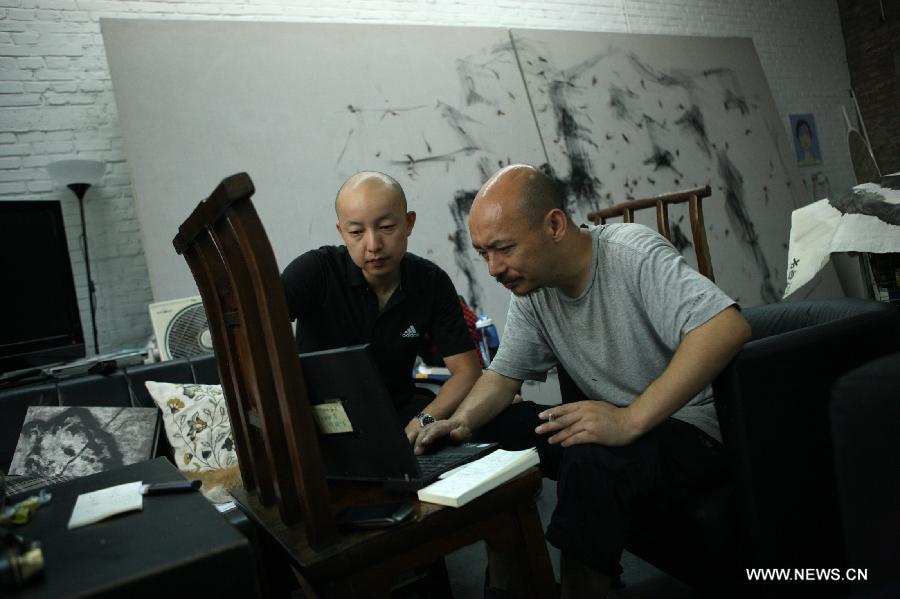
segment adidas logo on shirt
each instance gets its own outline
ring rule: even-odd
[[[402,334],[402,338],[417,338],[420,336],[419,334],[413,325],[410,325]]]

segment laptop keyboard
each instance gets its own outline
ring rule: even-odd
[[[407,476],[403,479],[386,479],[383,486],[388,492],[403,493],[412,493],[438,479],[439,475],[477,459],[489,453],[499,446],[495,443],[484,443],[478,444],[466,443],[459,446],[446,446],[434,453],[429,453],[415,456],[420,472],[419,476],[411,479]]]
[[[432,454],[424,454],[417,456],[418,464],[423,478],[429,478],[466,462],[467,458],[451,452],[439,452]]]

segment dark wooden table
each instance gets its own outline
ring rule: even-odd
[[[44,575],[17,592],[4,589],[3,595],[18,598],[54,597],[168,597],[197,593],[206,597],[258,597],[255,563],[249,543],[198,491],[145,497],[142,511],[122,514],[98,523],[70,531],[66,527],[79,494],[133,481],[149,483],[184,480],[177,469],[163,457],[151,460],[51,486],[52,502],[33,513],[31,522],[14,530],[28,540],[40,540],[46,561]]]
[[[275,506],[262,506],[256,494],[237,489],[231,493],[260,531],[278,546],[306,584],[310,585],[320,598],[333,597],[387,597],[392,584],[401,578],[402,573],[432,563],[455,550],[481,540],[498,549],[512,552],[516,555],[521,575],[528,583],[531,598],[552,599],[557,591],[534,497],[541,487],[541,474],[537,468],[531,468],[519,476],[479,497],[459,509],[417,501],[415,496],[402,496],[386,493],[380,485],[372,483],[332,483],[330,487],[334,511],[350,505],[369,504],[410,500],[416,504],[416,517],[412,522],[392,528],[341,533],[336,543],[320,550],[311,549],[303,525],[285,526]]]

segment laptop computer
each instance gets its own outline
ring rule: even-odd
[[[401,422],[388,391],[379,374],[368,344],[300,354],[300,358],[309,398],[318,425],[321,452],[327,479],[341,480],[380,481],[390,491],[413,492],[435,481],[442,473],[483,456],[497,448],[495,443],[468,443],[456,446],[448,445],[433,453],[416,456],[404,432],[405,423]]]

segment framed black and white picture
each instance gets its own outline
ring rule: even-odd
[[[28,409],[10,467],[9,474],[42,477],[78,477],[150,459],[152,455],[158,432],[158,411],[154,408],[32,406]]]

